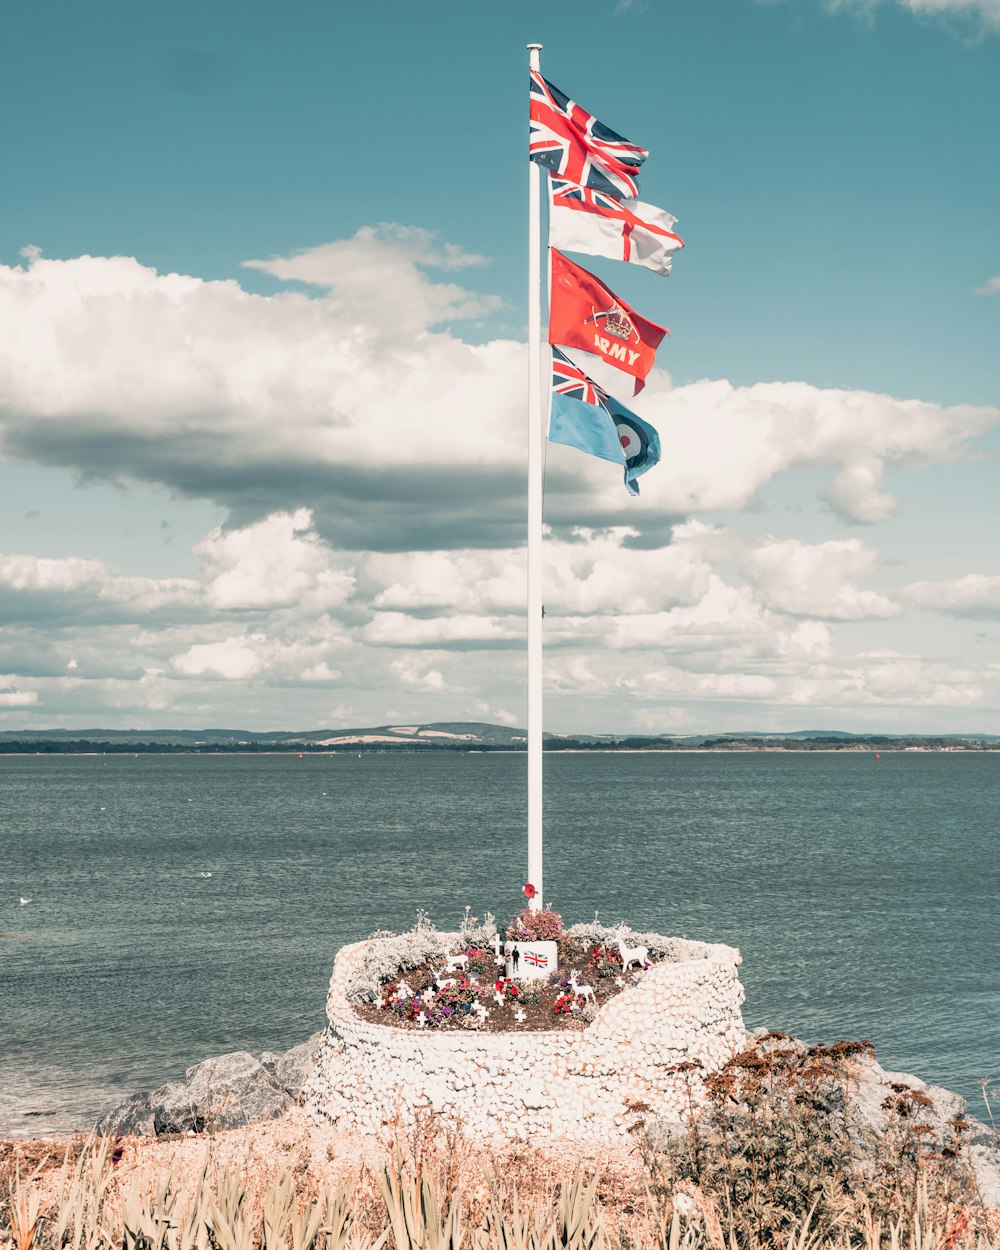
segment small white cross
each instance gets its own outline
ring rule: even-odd
[[[526,1014],[522,1008],[518,1007],[515,1012],[515,1020],[519,1023],[523,1023],[526,1018]]]
[[[626,984],[621,976],[615,976],[615,983],[619,988],[623,988]]]
[[[422,1028],[426,1025],[427,1018],[425,1014],[422,1010],[417,1017],[417,1022],[419,1027]]]
[[[380,995],[374,1000],[374,1004],[377,1008],[381,1009],[385,1006],[385,1002],[384,998]]]
[[[502,993],[499,991],[495,991],[494,996],[495,1001],[497,1005],[502,1007],[504,1001]]]

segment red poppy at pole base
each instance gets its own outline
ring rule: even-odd
[[[523,894],[529,899],[536,897],[537,892],[536,888],[530,883],[526,883],[523,888]]]

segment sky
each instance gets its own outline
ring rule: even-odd
[[[645,391],[633,402],[620,374],[609,387],[660,432],[664,458],[630,498],[614,466],[551,443],[545,470],[546,728],[554,732],[681,733],[815,729],[926,733],[1000,732],[1000,569],[996,456],[1000,445],[1000,0],[582,0],[573,6],[507,4],[213,0],[212,5],[0,1],[5,61],[0,98],[0,728],[317,728],[453,720],[524,724],[527,297],[527,42],[543,43],[542,73],[611,127],[649,149],[640,196],[674,214],[686,243],[668,279],[609,259],[575,256],[646,317],[671,327]]]

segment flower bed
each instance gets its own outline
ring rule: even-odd
[[[622,933],[626,945],[645,948],[644,966],[624,969],[615,931],[596,924],[577,926],[565,933],[558,913],[550,911],[525,911],[507,927],[507,940],[559,941],[559,972],[547,979],[520,980],[504,976],[503,956],[496,954],[497,938],[492,919],[475,931],[467,910],[464,927],[449,941],[422,917],[410,935],[383,935],[391,949],[370,972],[368,985],[357,984],[350,995],[356,1014],[369,1022],[411,1029],[493,1031],[580,1030],[593,1020],[602,1005],[641,978],[648,967],[671,956],[668,942],[645,943],[627,929]]]

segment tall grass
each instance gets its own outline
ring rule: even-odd
[[[771,1038],[769,1057],[747,1051],[712,1082],[709,1114],[692,1112],[686,1133],[665,1136],[641,1105],[635,1104],[635,1151],[627,1167],[609,1165],[600,1173],[551,1167],[563,1154],[516,1144],[496,1153],[473,1147],[457,1132],[429,1119],[397,1137],[378,1164],[338,1170],[334,1151],[323,1160],[308,1155],[293,1138],[286,1157],[262,1167],[250,1140],[245,1158],[220,1162],[221,1146],[207,1138],[197,1170],[152,1172],[142,1146],[124,1149],[108,1139],[75,1142],[59,1165],[25,1176],[24,1160],[11,1155],[0,1161],[0,1250],[764,1250],[982,1250],[1000,1245],[963,1171],[960,1133],[948,1148],[921,1130],[920,1102],[904,1086],[887,1098],[885,1130],[877,1141],[861,1136],[842,1094],[851,1056],[843,1051],[787,1047]]]

